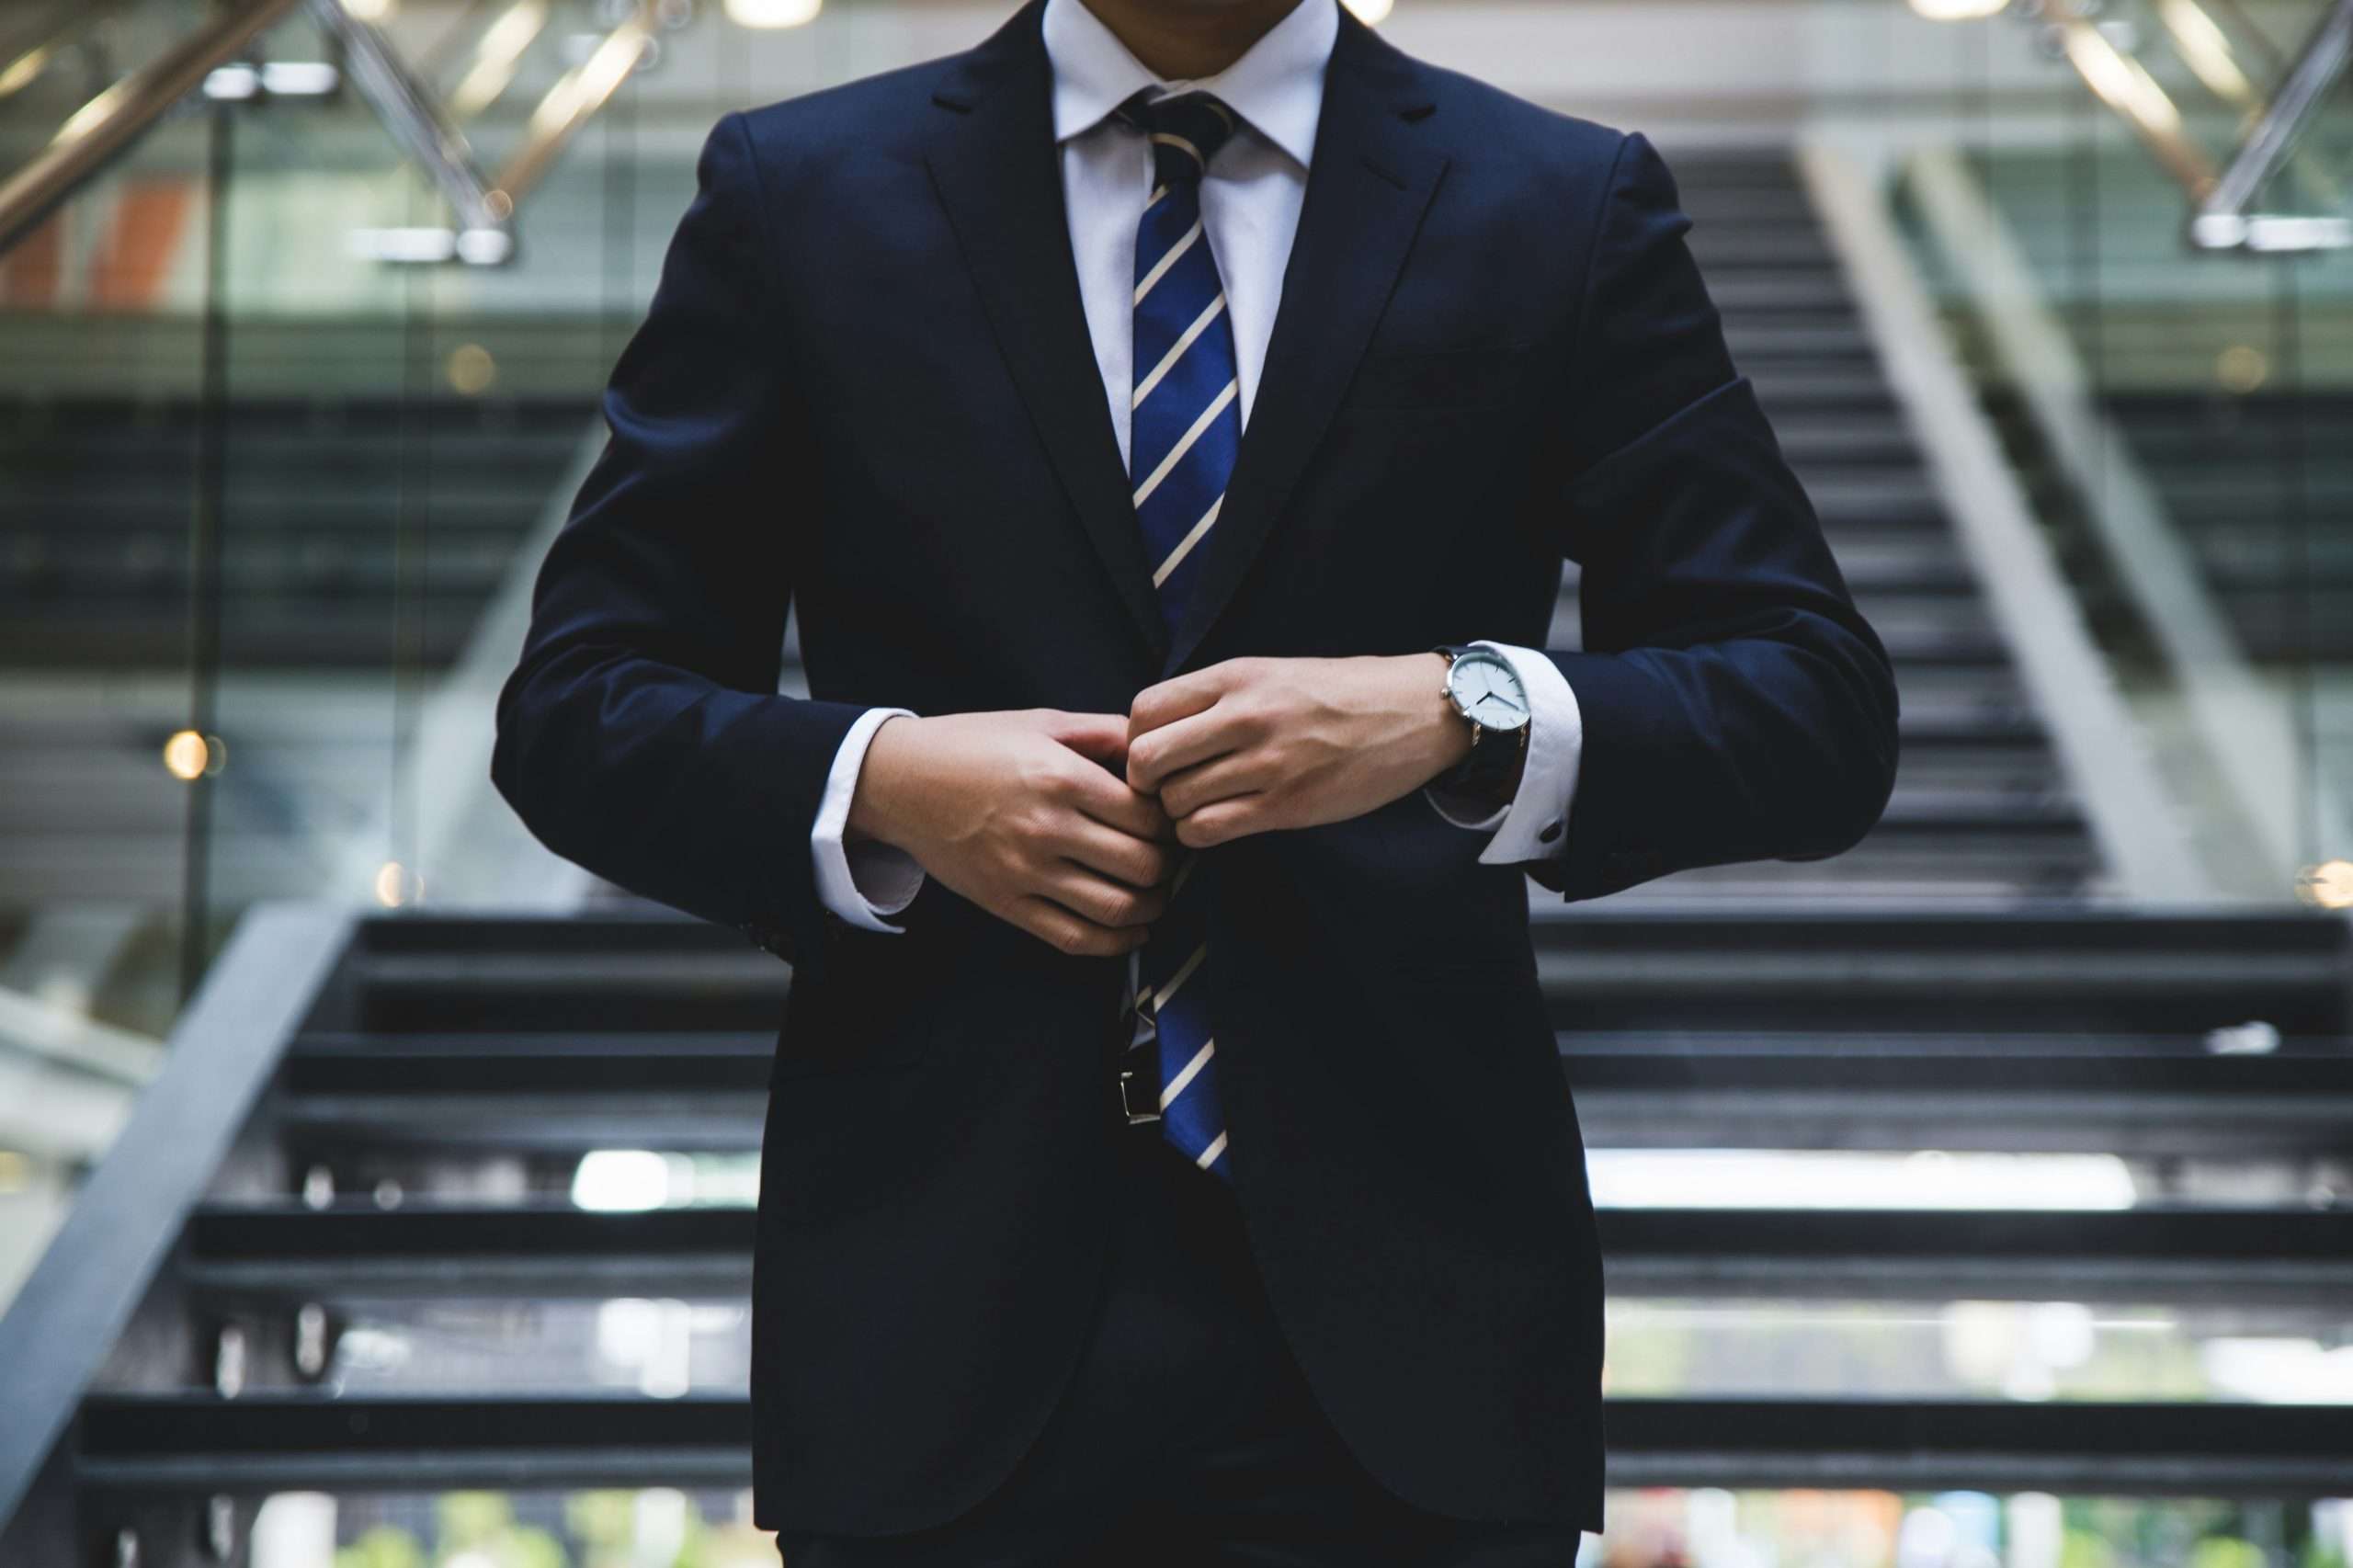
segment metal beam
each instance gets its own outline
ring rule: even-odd
[[[352,16],[340,0],[308,0],[320,26],[342,44],[347,71],[398,145],[426,173],[457,216],[457,229],[452,242],[459,256],[480,265],[504,262],[513,255],[513,202],[505,192],[494,189],[475,167],[466,140],[450,126],[437,98],[407,68],[375,27]]]
[[[654,51],[656,22],[652,0],[638,0],[631,14],[612,29],[588,56],[556,83],[530,115],[526,142],[498,172],[494,184],[511,210],[535,187],[578,131],[598,113]]]
[[[2253,214],[2248,210],[2294,152],[2306,122],[2322,108],[2353,58],[2353,0],[2336,0],[2306,40],[2288,74],[2222,172],[2201,196],[2188,226],[2190,242],[2202,248],[2305,249],[2341,248],[2353,243],[2353,226],[2342,213],[2317,220]]]
[[[258,904],[245,914],[171,1034],[168,1059],[0,1323],[0,1386],[7,1390],[7,1419],[0,1422],[0,1522],[11,1518],[169,1253],[278,1063],[280,1054],[346,945],[351,917],[345,911],[311,904]]]
[[[26,236],[78,187],[98,174],[218,67],[235,57],[252,40],[291,11],[299,0],[245,0],[223,6],[212,18],[154,61],[114,84],[72,116],[40,153],[0,186],[0,254]]]

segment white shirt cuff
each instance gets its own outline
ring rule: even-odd
[[[1561,854],[1578,776],[1582,744],[1582,717],[1573,690],[1554,661],[1539,651],[1482,640],[1472,645],[1494,651],[1510,663],[1530,701],[1530,731],[1519,784],[1510,804],[1481,819],[1469,819],[1448,808],[1436,790],[1425,789],[1425,797],[1445,820],[1470,830],[1491,831],[1493,835],[1479,856],[1481,863],[1507,864],[1549,858]]]
[[[845,845],[847,821],[863,761],[873,736],[885,721],[895,716],[915,716],[910,710],[877,707],[864,712],[843,739],[831,767],[811,836],[817,891],[824,906],[855,927],[895,934],[904,928],[882,918],[901,912],[911,903],[926,880],[922,868],[911,856],[892,846],[869,841]]]

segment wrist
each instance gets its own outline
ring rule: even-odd
[[[873,733],[857,780],[845,824],[846,839],[879,843],[904,849],[904,817],[898,808],[910,759],[920,753],[920,719],[903,714],[884,719]]]
[[[1421,716],[1418,732],[1425,743],[1421,755],[1427,767],[1425,784],[1451,772],[1469,757],[1476,737],[1473,727],[1448,695],[1445,683],[1451,662],[1441,653],[1404,655],[1399,661],[1409,687],[1408,710]]]

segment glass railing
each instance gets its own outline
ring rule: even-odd
[[[491,700],[519,642],[531,574],[597,440],[596,393],[646,301],[717,114],[961,46],[984,29],[972,13],[920,6],[770,31],[734,19],[793,8],[513,0],[435,5],[291,8],[0,255],[0,644],[9,750],[39,781],[0,803],[0,985],[79,1023],[45,1073],[127,1092],[231,924],[253,901],[292,895],[408,909],[564,902],[584,880],[536,846],[486,786]],[[2097,651],[2152,744],[2211,896],[2328,903],[2353,779],[2353,264],[2315,221],[2295,252],[2190,247],[2186,228],[2290,72],[2319,12],[2151,6],[1954,22],[1950,134],[1883,138],[1883,186]],[[1800,871],[1806,898],[2096,903],[2118,893],[2111,825],[1975,555],[1961,547],[1809,187],[1779,148],[1675,152],[1711,287],[1869,610],[1898,647],[1909,724],[1900,807],[1863,852]],[[1629,1399],[1875,1398],[2005,1403],[2342,1403],[2347,1315],[2314,1298],[2231,1309],[2144,1292],[2044,1301],[1690,1293],[1654,1280],[1610,1301],[1611,1392]],[[2345,1503],[1659,1489],[1617,1496],[1601,1562],[2343,1565],[2353,1519]],[[322,1324],[312,1375],[333,1395],[601,1392],[674,1399],[741,1391],[749,1330],[732,1262],[656,1296],[400,1290],[352,1275],[301,1299]],[[2196,1155],[2061,1145],[1974,1156],[1846,1146],[1860,1114],[1836,1063],[1800,1088],[1820,1148],[1593,1149],[1604,1216],[1755,1199],[1844,1226],[1870,1208],[2109,1210],[2205,1200],[2316,1209],[2340,1200],[2335,1151],[2185,1176]],[[742,1210],[755,1199],[756,1104],[630,1109],[641,1148],[522,1147],[515,1130],[545,1106],[502,1105],[473,1150],[449,1125],[424,1153],[330,1104],[301,1134],[337,1141],[334,1170],[290,1144],[279,1199],[321,1214],[502,1204],[608,1212]],[[705,1490],[278,1496],[252,1524],[256,1565],[475,1560],[766,1561],[733,1482]],[[0,23],[0,174],[33,166],[62,129],[222,13],[193,0],[126,0]],[[37,1119],[0,1104],[0,1175],[51,1215],[119,1119],[50,1092]],[[2341,214],[2348,127],[2336,104],[2311,117],[2245,212],[2277,221]],[[2032,317],[2001,317],[1957,210],[2006,235]],[[2195,1038],[2213,1055],[2278,1051],[2285,987]],[[1692,898],[1791,897],[1777,865],[1670,888]],[[2194,593],[2231,664],[2183,642],[2158,590]],[[2037,404],[2059,349],[2097,424]],[[45,1233],[0,1219],[0,1294]],[[1601,982],[1582,971],[1555,998],[1573,1016]],[[2180,110],[2171,141],[2152,131],[2155,89]],[[2153,539],[2173,552],[2173,577],[2130,552]],[[2287,1021],[2290,1053],[2340,1046]]]
[[[0,259],[0,1302],[32,1267],[85,1169],[109,1149],[184,998],[181,913],[191,905],[192,794],[173,769],[202,776],[206,763],[181,741],[199,688],[188,562],[206,469],[192,409],[206,376],[204,261],[217,147],[213,120],[199,109],[165,118],[63,203],[28,210]],[[127,2],[107,6],[0,6],[0,187],[20,191],[89,106],[123,101],[140,69],[200,26],[199,5]]]
[[[531,569],[597,440],[597,392],[651,293],[669,234],[692,193],[696,150],[721,112],[897,62],[905,45],[824,17],[805,30],[747,28],[712,6],[557,0],[404,6],[386,0],[210,7],[193,0],[119,0],[106,6],[9,6],[0,17],[0,182],[45,168],[72,128],[105,127],[164,78],[195,84],[96,169],[51,178],[0,256],[0,494],[8,544],[0,553],[0,645],[17,752],[42,758],[43,776],[0,817],[0,934],[85,903],[118,908],[146,980],[103,966],[73,983],[114,991],[101,1015],[159,1034],[240,911],[258,897],[320,896],[377,905],[536,904],[577,897],[583,879],[540,850],[488,789],[489,703],[521,637]],[[233,17],[265,17],[208,71],[157,74]]]
[[[720,43],[675,31],[688,9],[562,1],[506,6],[121,0],[0,9],[0,745],[12,760],[0,813],[0,1065],[35,1075],[0,1117],[0,1301],[40,1248],[79,1173],[104,1153],[162,1039],[240,914],[256,900],[301,896],[369,906],[566,903],[585,880],[538,846],[490,790],[491,701],[521,639],[532,570],[601,436],[597,393],[651,291],[668,231],[691,193],[699,134],[723,108]]]
[[[1950,83],[1968,112],[1955,138],[1891,148],[1889,187],[1912,252],[2088,627],[2165,775],[2211,884],[2221,895],[2353,908],[2353,472],[2345,465],[2353,422],[2353,113],[2340,85],[2353,10],[2333,3],[2246,7],[2222,0],[2137,0],[2094,8],[2061,6],[1958,22]],[[2029,74],[2011,56],[2029,38],[2052,83],[2073,90],[2031,134],[2004,111]]]

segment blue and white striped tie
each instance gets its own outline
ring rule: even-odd
[[[1119,117],[1147,133],[1153,153],[1154,186],[1137,233],[1133,312],[1131,471],[1134,504],[1145,540],[1164,623],[1175,633],[1199,574],[1204,541],[1215,526],[1242,434],[1236,355],[1222,282],[1203,226],[1199,187],[1207,165],[1235,129],[1232,111],[1206,92],[1188,92],[1147,103],[1142,94],[1121,107]],[[1162,1136],[1199,1166],[1231,1181],[1204,974],[1209,960],[1204,913],[1188,859],[1177,874],[1169,905],[1139,956],[1140,1004],[1156,1024]]]

